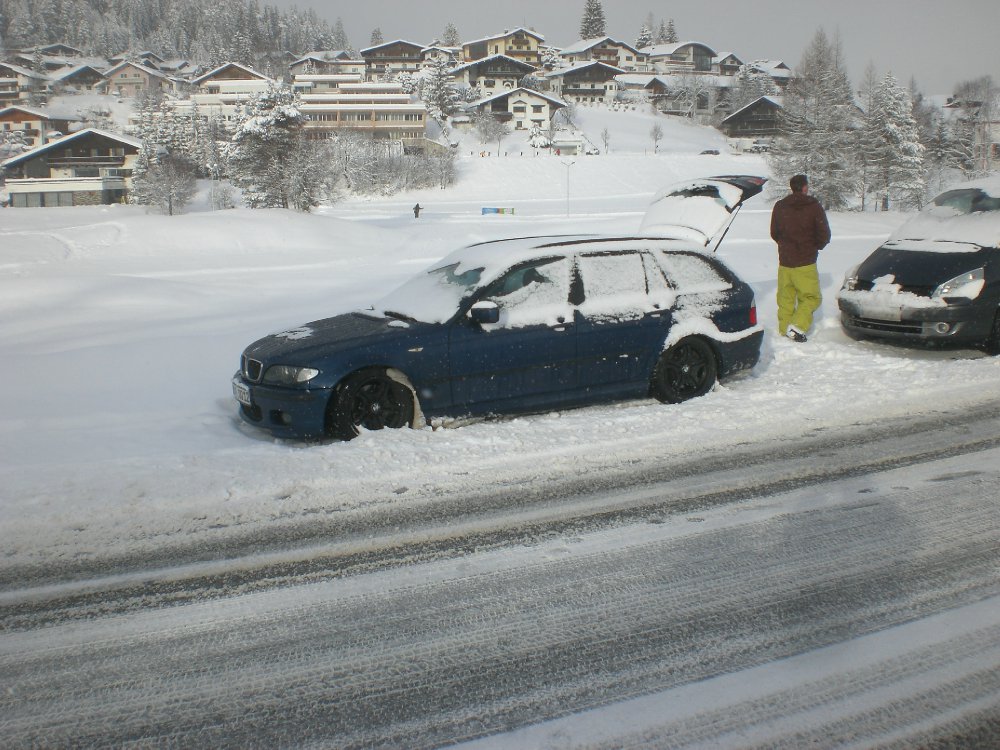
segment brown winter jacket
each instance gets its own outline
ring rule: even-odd
[[[775,203],[772,212],[770,230],[771,237],[778,245],[779,265],[792,268],[810,265],[816,263],[819,250],[827,245],[831,237],[829,225],[823,208],[815,198],[806,194],[794,192]]]

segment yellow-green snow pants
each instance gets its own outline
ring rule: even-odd
[[[779,266],[777,284],[778,326],[780,335],[785,336],[790,325],[805,335],[812,325],[813,314],[820,306],[822,299],[816,263],[794,268]]]

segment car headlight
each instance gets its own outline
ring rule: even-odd
[[[263,382],[273,384],[290,386],[305,383],[313,379],[319,374],[319,370],[311,368],[280,365],[273,365],[267,369],[263,378]]]
[[[847,271],[841,288],[844,291],[853,291],[857,289],[858,281],[858,273],[859,265],[856,265]]]
[[[984,268],[979,268],[972,271],[962,274],[939,285],[932,294],[932,298],[960,297],[974,299],[980,294],[985,284]]]

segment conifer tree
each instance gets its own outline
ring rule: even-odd
[[[908,91],[898,85],[893,75],[889,72],[874,90],[872,97],[872,110],[866,118],[865,129],[870,132],[866,142],[871,151],[867,156],[872,172],[872,189],[879,198],[882,210],[888,210],[895,201],[904,209],[918,209],[922,204],[925,190],[923,156],[924,147],[920,144],[917,125],[912,113],[912,103]]]
[[[371,33],[370,42],[370,46],[372,47],[380,45],[384,43],[383,36],[380,27],[376,27]]]
[[[823,30],[819,28],[807,49],[792,81],[786,89],[782,114],[782,134],[768,155],[777,184],[787,184],[787,178],[797,173],[808,174],[811,192],[828,208],[842,208],[847,204],[854,188],[852,168],[853,128],[856,120],[853,96],[843,63],[839,39],[831,42]]]
[[[674,23],[674,19],[670,18],[667,25],[665,39],[666,43],[675,44],[679,42],[679,40]]]
[[[457,47],[461,45],[461,38],[455,25],[449,22],[445,27],[442,38],[442,44],[449,47]]]
[[[580,39],[589,39],[604,36],[606,26],[605,15],[600,0],[586,0],[580,26]]]
[[[647,25],[644,24],[641,28],[638,36],[635,41],[635,48],[640,49],[650,46],[653,41],[652,33]]]

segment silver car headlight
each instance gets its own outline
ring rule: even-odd
[[[271,384],[290,386],[297,385],[308,382],[314,378],[319,374],[319,370],[311,368],[280,365],[273,365],[267,369],[263,378],[263,382]]]
[[[845,275],[841,290],[844,291],[853,291],[857,289],[858,281],[858,270],[861,265],[856,265],[848,270]]]
[[[955,277],[939,285],[932,294],[932,298],[960,297],[974,299],[982,292],[985,282],[984,268],[979,268]]]

